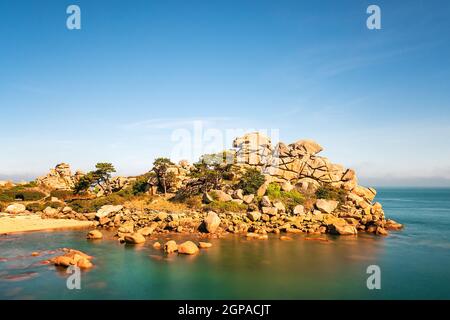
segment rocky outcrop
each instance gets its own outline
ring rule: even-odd
[[[16,185],[12,182],[12,181],[0,180],[0,188],[7,187],[12,187]]]
[[[215,183],[207,189],[199,188],[189,189],[193,180],[201,184],[203,180],[194,175],[189,178],[189,174],[194,169],[186,162],[181,162],[177,165],[170,165],[177,180],[175,189],[198,191],[183,193],[188,199],[193,193],[207,205],[202,208],[193,205],[192,212],[169,213],[147,209],[128,209],[121,206],[104,206],[97,213],[89,214],[64,213],[64,216],[74,216],[78,219],[94,220],[100,228],[116,228],[118,237],[123,240],[125,236],[132,236],[134,232],[144,237],[158,233],[176,232],[181,233],[203,231],[211,233],[203,236],[219,236],[224,232],[249,234],[248,238],[265,238],[267,233],[296,233],[354,235],[363,231],[379,235],[386,235],[389,230],[398,230],[404,226],[392,220],[386,220],[382,205],[374,201],[377,190],[358,185],[356,174],[353,170],[330,162],[327,158],[317,155],[324,150],[319,144],[311,140],[299,140],[291,144],[279,143],[274,146],[269,138],[259,133],[250,133],[234,140],[235,152],[228,152],[233,158],[229,166],[219,166],[218,173],[224,167],[231,167],[226,183]],[[256,174],[259,184],[253,187],[251,192],[239,182],[250,169],[258,169],[264,176]],[[169,251],[175,250],[171,243]],[[155,176],[150,174],[150,182]],[[226,212],[232,209],[239,212]],[[156,181],[152,188],[158,185]]]
[[[353,170],[347,169],[340,165],[331,163],[327,158],[316,155],[324,149],[319,144],[311,140],[299,140],[290,144],[286,144],[281,142],[274,146],[268,137],[258,132],[254,132],[235,139],[232,145],[237,148],[236,155],[236,160],[237,164],[254,166],[260,169],[262,172],[271,176],[273,181],[278,181],[284,184],[284,188],[289,188],[290,186],[299,185],[304,189],[313,188],[317,188],[322,183],[330,183],[334,186],[341,186],[345,185],[347,189],[352,189],[357,186],[356,176]]]
[[[38,185],[51,190],[72,190],[76,183],[84,174],[78,170],[74,176],[71,171],[70,166],[71,165],[64,163],[56,165],[55,169],[51,169],[47,175],[37,178],[36,182]]]

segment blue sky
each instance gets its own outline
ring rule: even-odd
[[[119,174],[129,175],[147,172],[155,156],[172,154],[175,142],[170,139],[176,129],[193,130],[194,121],[202,121],[204,129],[278,129],[280,140],[290,142],[303,138],[312,138],[324,146],[323,154],[333,161],[356,169],[362,183],[377,185],[450,185],[450,36],[450,3],[446,1],[248,1],[213,0],[167,1],[39,1],[5,0],[0,2],[0,178],[27,178],[42,174],[59,162],[69,162],[74,169],[90,170],[96,162],[109,161],[114,163]],[[381,7],[382,30],[366,29],[367,6],[375,3]],[[80,5],[82,30],[66,29],[66,7],[71,4]],[[231,147],[231,137],[222,142]]]

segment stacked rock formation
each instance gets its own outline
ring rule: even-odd
[[[287,145],[282,142],[273,147],[270,139],[261,133],[256,132],[247,134],[234,140],[233,146],[238,149],[236,153],[236,160],[238,164],[254,166],[258,168],[264,173],[273,177],[272,181],[285,182],[289,182],[292,184],[302,184],[302,186],[307,187],[311,184],[317,187],[322,183],[329,183],[334,187],[343,187],[347,190],[351,190],[358,185],[354,170],[346,169],[341,165],[332,163],[325,157],[317,156],[323,149],[319,144],[311,140],[301,140]]]
[[[349,223],[360,229],[367,229],[371,232],[373,228],[382,227],[386,224],[384,212],[380,203],[373,203],[376,193],[376,189],[359,186],[355,172],[351,169],[346,169],[341,165],[331,163],[327,158],[316,155],[324,149],[317,142],[310,140],[300,140],[291,144],[279,143],[273,148],[269,138],[257,132],[248,134],[234,140],[233,146],[238,149],[236,153],[236,161],[238,165],[255,167],[265,174],[268,182],[278,182],[284,186],[288,185],[306,191],[314,191],[323,186],[330,186],[337,189],[343,189],[345,196],[345,201],[338,206],[334,205],[331,211],[320,207],[320,203],[326,203],[325,199],[318,199],[316,206],[319,210],[327,214],[331,214],[335,217],[345,219],[334,221],[343,225]],[[340,233],[344,233],[349,230],[336,230]],[[264,194],[264,189],[260,196]]]
[[[70,164],[62,163],[57,165],[53,170],[52,168],[47,175],[40,177],[36,179],[36,183],[40,186],[53,190],[70,190],[74,187],[76,183],[84,174],[78,170],[73,176],[70,168]]]

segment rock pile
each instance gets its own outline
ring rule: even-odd
[[[47,261],[48,263],[52,263],[56,266],[64,267],[66,268],[72,265],[83,269],[87,269],[93,267],[92,261],[92,257],[82,252],[77,250],[64,248],[63,250],[65,254],[58,256]]]
[[[84,175],[81,171],[77,171],[73,176],[69,165],[65,163],[57,164],[53,170],[52,168],[47,175],[37,178],[36,181],[38,185],[51,190],[72,190],[78,180]]]
[[[337,164],[333,164],[326,158],[318,155],[323,149],[319,144],[311,140],[300,140],[290,144],[280,143],[273,146],[269,138],[259,133],[250,133],[234,140],[233,144],[235,148],[233,166],[237,168],[236,172],[244,172],[250,168],[256,168],[264,175],[262,179],[263,183],[256,192],[247,194],[239,187],[239,183],[224,183],[203,194],[204,204],[223,204],[244,207],[246,212],[232,212],[218,213],[208,209],[203,212],[198,211],[169,213],[146,209],[129,209],[122,206],[103,206],[97,213],[80,214],[67,207],[55,211],[45,210],[45,217],[63,217],[84,220],[93,220],[99,228],[116,228],[120,240],[129,243],[142,243],[145,237],[157,233],[177,232],[190,233],[199,231],[214,234],[226,232],[247,234],[248,239],[265,239],[267,233],[306,233],[315,234],[332,233],[342,235],[354,235],[361,231],[382,235],[386,235],[388,230],[398,230],[403,226],[392,220],[386,220],[381,204],[374,201],[376,190],[359,185],[354,171]],[[189,174],[194,169],[185,160],[170,166],[168,171],[173,173],[176,182],[171,187],[170,193],[184,187],[191,180]],[[292,205],[293,198],[271,198],[268,190],[271,184],[276,184],[281,192],[289,195],[295,193],[309,196],[305,202],[297,201]],[[71,176],[67,166],[62,166],[56,171],[59,178]],[[151,176],[149,182],[154,193],[158,184],[156,176]],[[239,173],[235,176],[239,179]]]

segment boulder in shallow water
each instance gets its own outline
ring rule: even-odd
[[[179,245],[178,246],[178,253],[182,254],[186,254],[190,255],[197,254],[199,251],[199,249],[196,244],[191,241],[186,241]]]
[[[161,244],[159,242],[155,242],[153,245],[153,248],[158,249],[162,248],[161,247]]]
[[[199,248],[203,249],[212,247],[212,244],[208,242],[199,242]]]
[[[91,261],[92,257],[80,251],[72,249],[66,249],[66,248],[62,250],[66,253],[65,254],[48,260],[48,262],[52,263],[56,266],[66,267],[66,268],[72,265],[77,266],[84,269],[91,268],[93,265]]]
[[[145,242],[145,238],[142,234],[138,233],[134,233],[132,234],[128,234],[124,236],[124,240],[126,244],[141,244]]]
[[[344,225],[336,224],[332,226],[334,227],[332,230],[333,233],[341,235],[355,235],[357,234],[357,230],[354,226],[350,225]]]
[[[95,240],[96,239],[101,239],[103,238],[103,234],[98,230],[91,230],[87,235],[87,239]]]
[[[377,235],[387,236],[388,235],[388,231],[385,231],[387,230],[381,227],[377,227],[376,232]]]
[[[385,229],[390,230],[399,230],[403,228],[403,225],[393,220],[389,219],[388,219],[385,224]]]
[[[178,247],[175,241],[174,240],[170,240],[164,244],[164,251],[167,253],[173,253],[177,251],[178,249]]]

